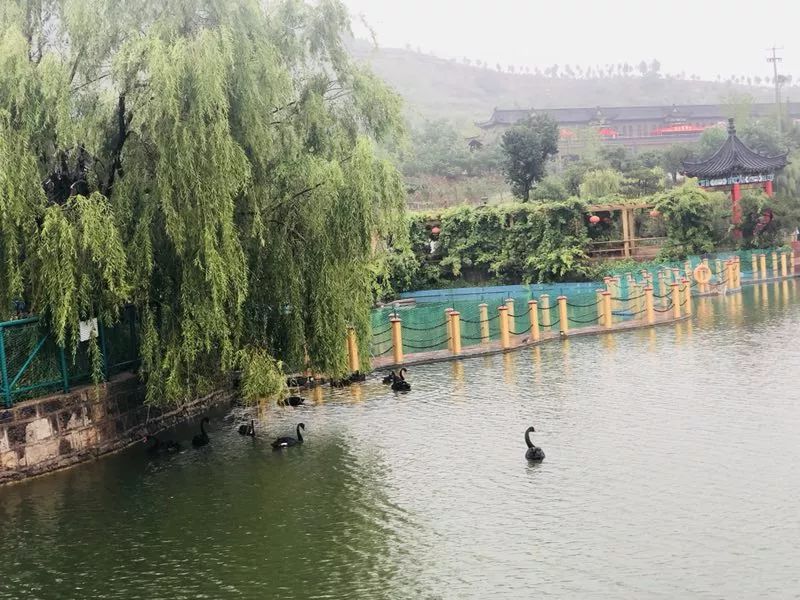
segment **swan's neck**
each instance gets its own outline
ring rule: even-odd
[[[530,430],[525,431],[525,441],[528,448],[533,448],[535,447],[533,443],[531,442],[530,437]]]
[[[303,442],[303,438],[301,433],[301,429],[299,425],[296,427],[297,438],[299,442]]]
[[[206,436],[207,435],[205,429],[205,421],[201,421],[200,427],[202,436]]]

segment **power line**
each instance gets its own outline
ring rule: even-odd
[[[767,50],[771,52],[771,56],[767,58],[767,62],[772,63],[773,65],[775,90],[775,98],[777,113],[777,127],[779,135],[782,134],[782,109],[780,92],[780,88],[782,81],[778,73],[778,63],[783,61],[783,58],[777,55],[777,50],[784,50],[781,48],[773,47]]]

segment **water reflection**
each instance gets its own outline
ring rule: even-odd
[[[260,408],[256,439],[244,439],[234,431],[242,410],[229,419],[213,418],[208,447],[150,461],[141,448],[39,480],[0,489],[0,597],[17,598],[356,598],[718,598],[788,597],[797,590],[796,560],[800,544],[789,532],[800,529],[795,497],[800,486],[800,447],[796,442],[800,413],[794,376],[800,355],[795,339],[800,323],[795,281],[775,286],[766,310],[762,285],[737,295],[699,300],[695,320],[641,331],[557,341],[510,354],[413,368],[413,392],[398,396],[377,380],[340,390],[314,389],[306,406],[295,409],[266,406]],[[307,424],[306,443],[290,452],[272,453],[268,440],[289,433],[300,420]],[[532,469],[524,459],[523,431],[531,423],[548,459]],[[174,434],[184,441],[195,431],[192,424]]]

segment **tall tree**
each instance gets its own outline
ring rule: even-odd
[[[502,137],[501,146],[505,155],[505,173],[507,181],[511,184],[513,193],[520,198],[527,201],[530,197],[530,192],[533,185],[545,176],[547,160],[558,152],[558,142],[559,132],[557,123],[547,115],[536,115],[525,120],[507,130]]]
[[[152,402],[178,401],[215,386],[225,372],[251,359],[279,380],[277,357],[299,366],[307,352],[313,367],[336,376],[347,369],[342,341],[347,325],[353,324],[364,341],[368,337],[373,236],[386,233],[401,211],[403,188],[396,169],[376,156],[374,143],[401,131],[400,98],[350,59],[341,39],[349,30],[349,15],[340,0],[309,3],[299,0],[145,0],[76,2],[49,0],[5,0],[0,9],[0,307],[21,296],[45,320],[61,345],[76,347],[78,321],[95,315],[110,326],[126,301],[135,304],[141,322],[142,372]]]

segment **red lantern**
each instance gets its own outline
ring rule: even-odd
[[[649,214],[652,218],[656,218],[660,216],[662,214],[656,209],[652,209]]]
[[[438,226],[434,226],[431,231],[433,235],[437,235],[440,234],[441,230]]]
[[[594,225],[598,224],[600,221],[601,220],[599,216],[595,215],[593,215],[589,218],[589,222]]]

